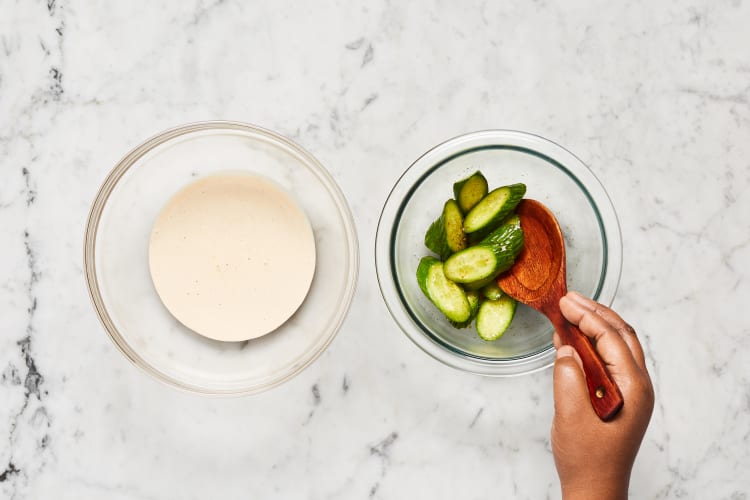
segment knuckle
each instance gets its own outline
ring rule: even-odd
[[[586,311],[583,316],[579,325],[580,329],[588,332],[598,338],[606,335],[612,331],[608,324],[597,312],[592,310],[593,311]]]
[[[629,323],[625,322],[624,322],[622,326],[618,329],[620,333],[621,333],[633,336],[637,336],[637,332],[636,331]]]

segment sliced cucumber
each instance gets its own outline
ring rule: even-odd
[[[448,279],[457,283],[466,283],[471,284],[484,283],[511,267],[523,246],[523,234],[518,217],[514,215],[510,218],[478,244],[465,249],[452,255],[445,261],[444,272]]]
[[[509,251],[513,256],[513,260],[520,252],[524,243],[524,237],[519,217],[514,214],[509,217],[497,228],[486,236],[481,242],[483,244],[491,244],[500,246],[505,250]]]
[[[488,184],[486,179],[480,171],[477,171],[466,178],[454,183],[453,188],[454,196],[463,212],[467,213],[483,198],[488,194]]]
[[[463,215],[458,203],[455,200],[451,199],[445,202],[441,216],[433,222],[426,232],[424,242],[428,249],[439,255],[442,259],[446,259],[452,254],[465,248],[467,240],[463,227]]]
[[[508,328],[514,316],[516,308],[516,301],[507,295],[504,295],[497,300],[486,300],[482,302],[477,313],[476,320],[476,326],[477,332],[482,339],[488,341],[492,341],[500,338]]]
[[[497,300],[501,298],[504,293],[497,284],[494,279],[486,285],[481,289],[483,295],[486,299],[491,300]]]
[[[446,278],[443,271],[443,263],[434,257],[423,257],[420,262],[417,269],[417,281],[422,291],[433,304],[451,321],[460,323],[469,320],[471,316],[471,308],[465,292],[460,286]]]
[[[497,271],[501,266],[503,259],[496,245],[487,245],[479,244],[454,254],[446,260],[444,270],[447,278],[457,283],[471,283],[493,278],[494,276],[501,271]]]
[[[471,311],[469,319],[463,322],[457,322],[449,320],[452,326],[456,328],[465,328],[471,325],[471,324],[475,318],[480,305],[480,295],[478,291],[474,290],[466,292],[466,296],[469,303],[470,309]]]
[[[492,230],[498,225],[512,212],[523,197],[526,191],[526,185],[519,183],[498,188],[492,191],[483,198],[467,213],[463,224],[465,232],[470,234],[478,232],[486,234]]]

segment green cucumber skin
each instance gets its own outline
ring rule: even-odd
[[[514,214],[506,219],[502,224],[483,239],[480,244],[489,245],[497,245],[505,252],[512,256],[511,261],[503,271],[510,267],[522,249],[524,244],[524,236],[519,217]]]
[[[452,254],[458,251],[463,250],[466,246],[467,238],[463,228],[463,221],[461,209],[456,201],[451,199],[445,202],[442,213],[439,218],[432,223],[425,234],[424,243],[427,248],[445,260]]]
[[[500,225],[506,217],[512,213],[525,194],[526,190],[525,184],[519,183],[500,187],[490,192],[465,215],[464,222],[464,231],[471,236],[475,233],[487,234]],[[491,209],[492,201],[498,194],[507,191],[507,197],[499,209],[493,212]]]
[[[442,215],[432,223],[425,235],[424,244],[429,250],[440,256],[441,260],[447,258],[452,253],[445,237],[445,223],[444,218]]]
[[[460,323],[471,319],[471,306],[464,290],[458,285],[445,278],[443,271],[443,263],[439,260],[433,257],[428,256],[422,258],[417,268],[416,276],[420,288],[425,295],[446,317],[450,321]],[[433,273],[440,273],[437,280],[441,285],[445,287],[443,290],[437,290],[431,289],[430,284]],[[445,303],[438,296],[438,292],[442,292]],[[448,307],[448,302],[454,307]]]
[[[478,244],[454,254],[445,261],[444,270],[448,279],[458,283],[467,283],[472,290],[479,283],[485,285],[494,277],[510,268],[523,247],[524,241],[523,232],[518,217],[514,215],[507,220],[504,224],[494,231]],[[472,259],[472,253],[479,254],[478,250],[489,249],[494,259],[494,263],[492,267],[479,274],[467,275],[463,273],[461,263]],[[486,251],[480,253],[486,255]]]
[[[512,321],[515,314],[517,302],[509,296],[503,295],[499,300],[486,300],[482,302],[477,313],[476,320],[476,326],[477,332],[481,339],[488,341],[498,340],[506,332]]]
[[[466,296],[469,303],[471,313],[469,317],[466,321],[462,322],[458,322],[450,320],[449,321],[453,327],[460,329],[469,327],[474,320],[477,314],[478,310],[480,306],[480,294],[476,291],[467,291]]]
[[[488,194],[488,183],[482,172],[478,170],[466,178],[454,183],[453,187],[454,197],[463,212],[467,213],[483,198]]]
[[[418,285],[426,297],[430,299],[430,295],[427,289],[427,280],[430,268],[436,263],[441,263],[437,258],[427,256],[422,258],[419,263],[416,273]]]

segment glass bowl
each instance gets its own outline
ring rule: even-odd
[[[119,162],[105,180],[93,203],[85,232],[84,265],[86,282],[97,314],[109,336],[126,357],[155,378],[179,388],[205,394],[247,394],[265,390],[293,377],[318,357],[330,343],[344,320],[354,293],[358,271],[358,245],[351,213],[342,192],[322,165],[300,146],[273,132],[242,123],[216,121],[191,124],[165,131],[135,148]],[[165,308],[155,290],[148,268],[148,251],[151,228],[158,214],[173,194],[200,177],[222,172],[246,172],[261,175],[274,181],[288,192],[305,211],[314,231],[317,259],[313,280],[305,301],[291,318],[270,334],[246,342],[220,342],[200,336],[178,322]]]
[[[431,149],[414,162],[395,184],[384,205],[377,228],[375,251],[377,276],[383,298],[396,323],[417,346],[436,359],[452,367],[482,375],[511,376],[534,372],[554,363],[553,326],[542,314],[520,304],[509,330],[497,341],[487,342],[479,338],[474,328],[459,329],[453,328],[423,294],[416,281],[416,269],[421,258],[431,253],[424,245],[424,235],[431,222],[439,216],[444,202],[453,196],[452,184],[479,169],[486,176],[490,189],[519,181],[527,186],[526,198],[539,200],[551,209],[559,221],[566,244],[568,287],[610,305],[618,285],[622,262],[622,247],[618,221],[612,204],[602,185],[582,161],[560,146],[539,136],[516,131],[488,130],[456,137]]]

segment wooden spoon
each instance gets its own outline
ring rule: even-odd
[[[539,311],[548,317],[558,334],[562,343],[571,345],[576,349],[582,361],[592,405],[598,416],[605,421],[612,419],[623,406],[623,398],[621,393],[589,339],[574,325],[564,318],[559,307],[559,299],[567,293],[565,246],[561,230],[553,214],[540,202],[530,199],[524,199],[519,204],[516,211],[520,219],[525,241],[523,249],[512,267],[498,278],[498,284],[503,291],[518,301]]]

